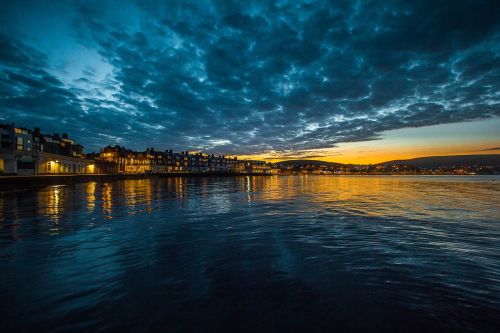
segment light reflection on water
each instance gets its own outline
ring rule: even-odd
[[[145,179],[46,187],[0,194],[0,300],[2,315],[0,331],[104,330],[163,331],[190,330],[306,331],[359,330],[385,331],[389,328],[401,331],[419,331],[432,329],[497,331],[500,324],[500,177],[370,177],[274,176],[264,177]]]

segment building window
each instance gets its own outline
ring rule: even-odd
[[[18,137],[17,139],[16,146],[17,150],[23,150],[23,139],[22,137]]]

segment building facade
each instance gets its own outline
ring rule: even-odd
[[[128,156],[132,151],[128,150],[120,146],[117,145],[113,146],[108,146],[104,147],[100,153],[98,154],[97,159],[111,163],[116,164],[116,173],[122,173],[126,172],[126,161]]]
[[[46,134],[42,134],[39,128],[32,130],[11,125],[0,124],[0,174],[7,175],[11,175],[26,176],[40,174],[76,174],[95,173],[94,160],[84,159],[83,150],[83,146],[78,144],[73,140],[69,138],[67,134],[60,135],[56,134],[50,135]]]
[[[13,175],[17,173],[17,167],[15,157],[15,136],[14,125],[0,124],[0,175]]]
[[[208,155],[200,152],[192,153],[186,150],[175,154],[172,150],[158,151],[148,147],[145,151],[137,152],[117,145],[104,147],[99,153],[83,154],[83,146],[77,143],[66,134],[42,134],[39,127],[32,130],[14,126],[14,124],[0,124],[0,175],[34,175],[71,174],[115,174],[119,173],[144,174],[185,173],[230,173],[261,174],[272,173],[271,168],[263,161],[240,161],[235,157]]]
[[[58,154],[43,152],[39,152],[36,165],[36,174],[90,174],[97,173],[95,169],[95,163],[93,160]]]

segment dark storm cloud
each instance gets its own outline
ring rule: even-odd
[[[2,65],[2,70],[0,78],[0,104],[2,108],[2,113],[12,114],[21,117],[35,117],[56,119],[61,116],[66,112],[70,113],[75,112],[75,108],[79,108],[76,96],[68,89],[63,88],[62,82],[52,75],[43,69],[47,65],[45,57],[35,50],[10,39],[4,35],[0,35],[0,61]],[[50,113],[45,111],[47,106],[51,108]]]
[[[97,80],[98,70],[87,67],[73,84],[64,83],[54,74],[49,74],[50,63],[43,54],[13,38],[1,36],[0,119],[15,119],[33,117],[33,121],[54,128],[50,123],[58,120],[90,134],[80,136],[88,146],[97,147],[103,142],[120,143],[139,148],[149,146],[200,149],[225,153],[253,153],[273,150],[293,155],[290,151],[330,148],[337,143],[377,139],[382,131],[500,116],[500,7],[497,1],[469,1],[387,2],[339,1],[334,4],[320,1],[256,2],[200,1],[186,2],[137,1],[119,5],[85,2],[75,5],[76,16],[71,26],[71,33],[79,44],[96,51],[112,68],[105,79]]]
[[[102,139],[93,138],[94,132],[119,132],[126,121],[112,112],[111,108],[98,102],[94,99],[87,100],[78,95],[85,95],[88,91],[81,92],[76,89],[67,87],[57,78],[44,69],[50,67],[45,56],[37,51],[21,43],[12,40],[4,35],[0,35],[0,60],[1,64],[0,89],[0,121],[15,121],[19,124],[30,127],[40,126],[46,130],[54,132],[71,130],[73,134],[90,144],[103,143]],[[96,111],[91,114],[85,111],[85,107],[93,107]],[[113,136],[109,136],[108,141],[112,141]]]

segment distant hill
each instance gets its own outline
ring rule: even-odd
[[[284,167],[287,166],[298,166],[302,167],[309,166],[315,166],[313,167],[324,166],[333,167],[344,166],[345,164],[333,162],[329,162],[316,160],[286,160],[288,161],[283,161],[274,163],[275,165]]]
[[[443,156],[433,156],[402,160],[394,160],[375,164],[378,165],[386,166],[395,165],[407,165],[420,168],[432,168],[462,166],[487,166],[500,167],[500,154],[487,154],[485,155],[465,155]],[[317,160],[289,160],[273,163],[279,167],[296,166],[302,168],[308,166],[317,167],[322,166],[333,167],[352,166],[357,164],[345,164],[334,162],[329,162]]]
[[[466,155],[444,156],[438,156],[424,157],[405,160],[396,160],[379,163],[378,165],[388,166],[389,165],[408,165],[420,168],[436,168],[443,167],[466,166],[487,166],[500,167],[500,154],[488,154],[486,155]]]

